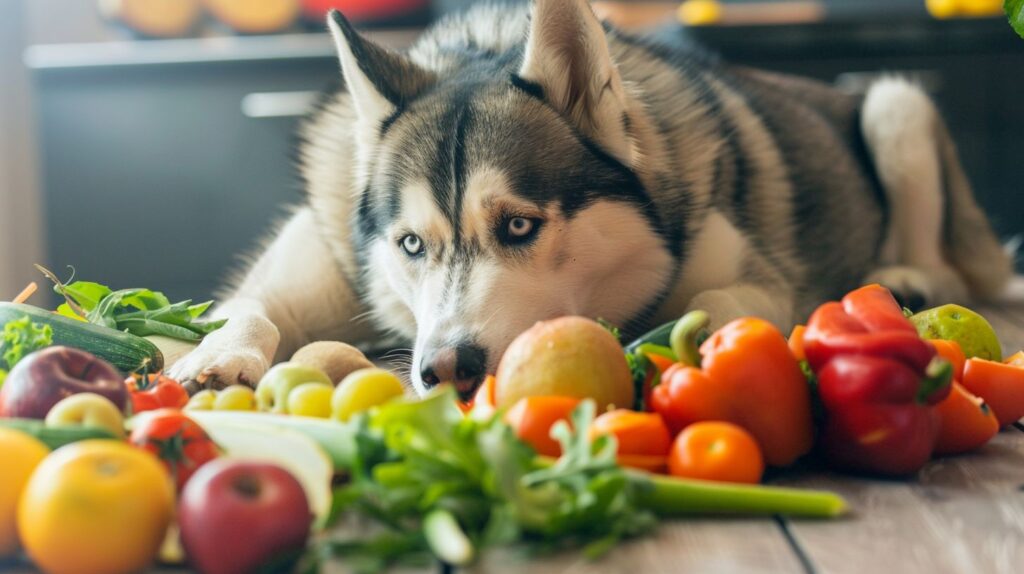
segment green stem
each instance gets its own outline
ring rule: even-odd
[[[950,385],[953,377],[953,368],[951,363],[947,360],[939,356],[935,356],[927,366],[916,398],[919,403],[927,403],[929,399],[935,392],[944,387]]]
[[[848,506],[843,498],[831,492],[753,485],[730,484],[655,475],[639,471],[627,470],[627,474],[638,489],[638,503],[659,515],[670,516],[688,514],[722,514],[765,515],[778,514],[800,517],[827,518],[840,516],[847,512]]]
[[[687,313],[673,327],[670,337],[671,348],[680,362],[692,367],[700,368],[701,358],[697,343],[700,333],[710,325],[710,316],[704,311],[696,310]]]
[[[678,360],[677,356],[671,348],[653,343],[644,343],[637,347],[636,352],[640,354],[652,354],[667,358],[674,362]]]
[[[463,566],[472,562],[475,553],[472,543],[461,528],[453,515],[446,510],[436,509],[429,512],[423,520],[423,533],[432,552],[445,563],[455,566]]]

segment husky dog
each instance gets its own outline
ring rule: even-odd
[[[717,325],[742,315],[759,315],[786,329],[818,304],[868,281],[885,284],[912,306],[998,295],[1011,274],[1011,265],[971,192],[946,129],[927,95],[898,77],[878,81],[862,98],[843,94],[822,83],[728,65],[706,54],[624,34],[598,21],[586,0],[536,0],[532,7],[480,6],[436,24],[406,54],[392,52],[363,39],[337,11],[328,16],[345,86],[327,97],[302,127],[301,168],[308,194],[216,312],[230,321],[170,370],[177,379],[214,385],[255,384],[270,365],[311,340],[369,341],[391,332],[412,343],[411,383],[421,394],[444,380],[467,396],[497,363],[510,340],[537,321],[568,314],[605,318],[631,334],[696,307],[708,311]]]

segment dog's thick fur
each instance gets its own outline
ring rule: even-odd
[[[821,83],[727,65],[706,54],[672,48],[602,26],[584,0],[537,0],[532,11],[485,5],[437,24],[406,54],[391,53],[365,40],[337,13],[328,19],[340,57],[344,88],[326,98],[303,128],[302,169],[308,195],[217,312],[231,320],[171,369],[177,379],[254,384],[271,364],[313,339],[368,341],[389,332],[413,343],[412,382],[419,392],[439,381],[454,380],[465,395],[494,367],[510,340],[536,321],[569,313],[604,318],[633,332],[696,307],[709,311],[717,325],[741,315],[761,315],[785,329],[820,303],[864,282],[881,282],[911,303],[958,301],[998,294],[1011,273],[1010,263],[971,194],[951,140],[931,101],[915,86],[896,77],[877,82],[863,98],[845,95]]]

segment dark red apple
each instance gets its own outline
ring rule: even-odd
[[[91,392],[107,397],[123,412],[127,399],[127,390],[122,376],[115,367],[87,352],[69,347],[53,346],[33,353],[21,359],[9,373],[0,393],[0,416],[44,419],[52,406],[64,398],[78,393]]]
[[[299,481],[287,471],[277,465],[228,459],[217,459],[202,466],[192,477],[183,490],[179,506],[179,521],[181,541],[189,562],[203,574],[240,574],[253,572],[269,564],[281,566],[289,560],[296,558],[305,546],[313,519],[305,493]]]

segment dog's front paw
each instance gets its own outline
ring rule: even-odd
[[[238,384],[254,387],[269,368],[269,361],[260,350],[243,347],[229,347],[218,345],[200,346],[174,364],[167,373],[170,377],[181,382],[190,395],[204,389],[219,390],[231,385]]]
[[[877,269],[865,279],[864,283],[877,283],[889,289],[900,305],[916,312],[932,305],[954,302],[967,302],[968,290],[960,277],[950,268],[943,266],[924,268],[897,265]]]

